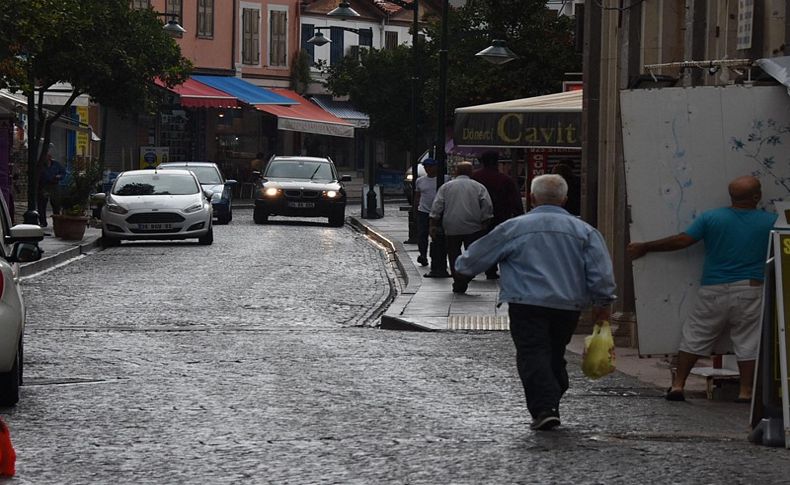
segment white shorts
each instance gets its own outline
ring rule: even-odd
[[[679,350],[688,353],[700,356],[711,355],[716,341],[725,330],[729,329],[735,355],[738,361],[753,360],[757,358],[760,337],[761,319],[762,286],[752,286],[749,279],[726,284],[701,286],[698,291],[698,300],[683,326]]]

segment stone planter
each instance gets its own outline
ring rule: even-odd
[[[87,216],[75,216],[52,214],[53,224],[53,230],[55,237],[66,240],[81,240],[84,236],[89,219]]]

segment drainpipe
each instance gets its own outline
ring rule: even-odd
[[[236,66],[236,52],[237,30],[237,17],[238,15],[237,0],[233,0],[232,5],[233,10],[232,13],[232,31],[231,54],[231,63],[230,68],[235,74]]]

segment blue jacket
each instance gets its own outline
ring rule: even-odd
[[[591,304],[604,306],[615,300],[615,284],[610,256],[600,233],[590,225],[571,215],[562,207],[551,205],[541,205],[524,215],[505,221],[484,237],[474,242],[456,262],[455,268],[457,272],[467,275],[476,275],[498,262],[500,266],[500,302],[527,304],[565,310],[581,311]]]

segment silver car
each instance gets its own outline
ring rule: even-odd
[[[128,171],[120,174],[115,181],[109,194],[98,194],[94,197],[105,200],[101,211],[102,229],[102,241],[105,246],[119,245],[121,240],[137,240],[158,239],[171,240],[197,238],[200,244],[209,245],[213,243],[213,210],[210,201],[213,194],[209,191],[204,192],[197,178],[190,170],[161,169]]]
[[[26,316],[26,312],[19,279],[19,263],[30,262],[40,259],[41,253],[37,243],[43,239],[43,230],[37,225],[22,224],[11,227],[10,218],[2,193],[0,193],[0,407],[11,406],[19,401],[19,388],[22,383],[23,365],[23,339]]]

